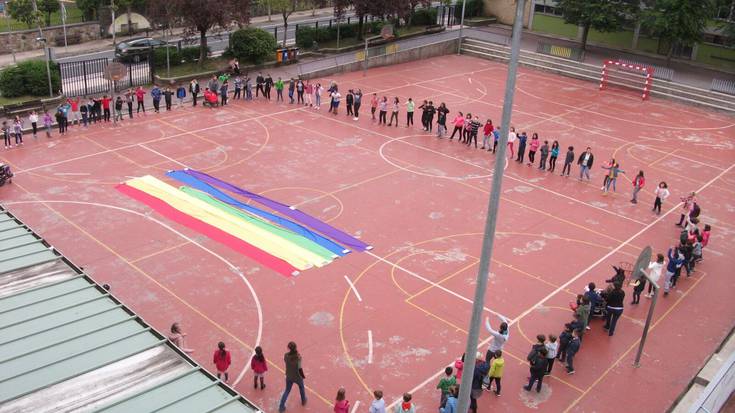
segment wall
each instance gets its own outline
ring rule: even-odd
[[[133,27],[133,32],[135,32],[151,28],[149,21],[143,16],[137,13],[131,13],[130,16],[131,23]],[[114,25],[116,33],[128,33],[127,27],[128,21],[127,13],[120,11],[115,20]],[[112,35],[112,27],[109,27],[106,32],[110,35]]]
[[[0,53],[6,54],[12,51],[19,52],[43,48],[43,44],[35,40],[39,35],[37,29],[0,33]],[[98,22],[86,22],[84,23],[68,24],[66,27],[68,43],[73,44],[99,39],[100,37],[100,26]],[[59,44],[63,46],[63,26],[52,26],[42,29],[45,37],[48,39],[50,46],[55,47]],[[79,41],[75,42],[71,40],[78,37]]]
[[[516,5],[517,0],[483,0],[484,2],[483,15],[491,15],[496,17],[499,23],[508,25],[512,25],[514,21]],[[526,0],[525,5],[523,22],[523,26],[527,27],[530,14],[532,0]]]

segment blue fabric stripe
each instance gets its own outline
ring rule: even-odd
[[[246,204],[237,200],[208,184],[196,178],[181,171],[169,171],[166,175],[191,187],[204,192],[223,202],[252,214],[268,220],[294,232],[312,241],[339,256],[343,256],[350,251],[337,243],[296,223],[284,218]]]

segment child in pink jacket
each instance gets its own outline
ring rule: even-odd
[[[337,393],[336,400],[334,407],[334,413],[349,413],[350,405],[349,401],[346,398],[346,391],[344,388],[340,388]]]

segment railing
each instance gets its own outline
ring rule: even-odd
[[[710,85],[710,90],[724,93],[728,94],[735,95],[735,81],[733,80],[713,79],[711,86]]]
[[[731,112],[735,112],[735,99],[729,95],[660,79],[654,83],[650,93],[654,96],[670,98],[688,103],[701,105],[712,108]],[[575,62],[562,58],[526,51],[521,51],[519,61],[522,65],[556,73],[579,79],[596,82],[600,82],[601,68],[595,65]],[[462,47],[463,53],[485,58],[508,62],[510,55],[510,47],[470,37],[463,40]],[[618,72],[608,78],[609,84],[636,89],[642,89],[644,80],[642,76],[632,73]]]
[[[654,68],[653,78],[657,79],[665,80],[669,81],[673,81],[674,74],[674,70],[669,68],[656,65],[642,63],[622,58],[618,59],[621,63],[625,63],[629,65],[638,66],[645,66]]]
[[[698,399],[688,410],[689,413],[715,413],[719,412],[735,389],[735,353],[733,353],[721,367],[715,376],[706,387]]]

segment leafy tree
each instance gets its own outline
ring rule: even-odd
[[[45,25],[50,27],[51,23],[51,14],[60,10],[60,4],[58,0],[37,0],[37,5],[38,11],[45,14]]]
[[[13,0],[6,4],[9,15],[16,20],[25,23],[29,29],[34,27],[39,19],[40,13],[34,13],[32,2],[31,0]]]
[[[715,9],[712,0],[656,0],[654,4],[644,12],[644,17],[648,24],[652,34],[657,37],[668,46],[667,57],[669,63],[676,45],[690,46],[700,40],[710,18],[714,15]]]
[[[250,8],[250,0],[165,0],[172,3],[173,8],[176,12],[179,19],[186,27],[186,30],[191,33],[195,32],[199,34],[200,40],[200,52],[199,65],[203,64],[207,56],[207,33],[215,27],[225,28],[232,23],[248,23],[246,11]]]
[[[584,28],[581,43],[582,50],[586,48],[589,30],[594,29],[601,32],[613,32],[622,30],[624,26],[638,11],[639,0],[559,0],[557,4],[557,9],[561,11],[563,18],[566,23],[574,24]]]
[[[296,12],[297,2],[299,0],[269,0],[269,3],[274,11],[281,13],[283,20],[283,47],[286,47],[287,34],[288,26],[288,19],[292,13]]]
[[[98,9],[102,4],[102,0],[75,0],[78,9],[82,12],[84,20],[87,21],[93,20],[97,18]]]
[[[243,62],[251,62],[255,64],[259,64],[266,60],[269,56],[273,56],[273,52],[277,47],[277,41],[270,32],[257,28],[246,28],[232,32],[231,45],[227,52],[227,54],[232,56]]]

